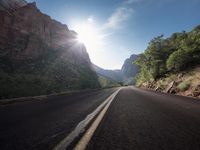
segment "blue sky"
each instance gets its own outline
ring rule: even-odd
[[[36,1],[38,8],[43,12],[49,15],[53,18],[63,23],[68,25],[69,29],[76,29],[75,27],[87,22],[88,23],[92,23],[93,27],[97,29],[99,34],[101,34],[101,45],[92,48],[90,45],[86,45],[91,61],[97,65],[106,69],[120,69],[125,59],[129,57],[132,54],[139,54],[145,50],[150,40],[155,37],[162,34],[166,37],[170,36],[174,32],[180,32],[184,30],[189,31],[200,23],[200,0],[28,0],[28,2]]]

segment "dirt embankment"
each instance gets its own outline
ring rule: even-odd
[[[197,67],[197,68],[183,72],[176,74],[169,74],[164,77],[157,80],[153,81],[146,82],[141,85],[141,88],[143,88],[157,91],[174,94],[180,95],[193,97],[200,98],[200,67]]]

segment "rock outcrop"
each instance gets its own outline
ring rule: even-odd
[[[24,0],[0,0],[0,9],[6,11],[10,11],[11,12],[17,9],[26,5],[27,5],[27,2]]]
[[[36,3],[27,3],[22,0],[12,0],[8,1],[2,0],[0,3],[0,21],[1,25],[0,32],[0,74],[1,78],[8,81],[4,83],[0,83],[2,85],[0,91],[0,97],[14,97],[45,94],[70,89],[90,88],[94,88],[99,86],[96,73],[92,69],[89,56],[84,45],[78,42],[76,32],[69,30],[67,26],[59,22],[40,12],[40,10],[36,7]],[[15,92],[10,92],[11,84],[16,88]],[[40,84],[35,86],[34,80],[37,80]],[[20,86],[17,82],[23,83]],[[28,91],[33,89],[35,92]]]
[[[126,84],[135,84],[135,80],[134,77],[136,77],[136,76],[139,72],[139,68],[138,66],[134,64],[134,62],[137,58],[139,56],[134,54],[129,57],[131,58],[126,59],[121,69],[121,70],[123,74],[123,82]]]
[[[143,82],[140,86],[141,88],[155,91],[167,93],[171,94],[175,94],[185,96],[200,98],[200,67],[198,66],[196,66],[196,67],[192,69],[188,69],[184,71],[178,73],[174,73],[166,74],[164,77],[153,80],[147,82]]]
[[[135,76],[139,71],[139,70],[138,66],[133,63],[137,58],[139,56],[134,54],[129,57],[131,58],[126,59],[121,69],[122,73],[123,71],[124,76],[128,78],[131,77]]]

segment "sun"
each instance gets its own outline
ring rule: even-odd
[[[78,34],[77,38],[78,42],[83,43],[86,47],[88,51],[93,51],[100,48],[102,42],[101,35],[98,30],[93,24],[88,23],[84,23],[82,24],[78,24],[75,28],[75,30]]]

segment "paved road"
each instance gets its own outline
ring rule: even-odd
[[[6,106],[0,106],[0,150],[15,150],[44,149],[46,150],[51,149],[61,140],[73,130],[80,121],[81,121],[98,106],[112,93],[117,90],[116,88],[114,89],[96,90],[94,91],[77,93],[67,96],[53,97],[46,100],[23,102]]]
[[[200,101],[195,99],[178,96],[152,92],[132,87],[123,87],[113,100],[105,115],[99,125],[87,147],[88,150],[200,150]],[[104,90],[98,90],[94,91],[77,93],[72,95],[66,96],[53,97],[46,100],[37,101],[23,102],[2,107],[0,107],[0,150],[13,149],[19,150],[28,149],[51,149],[57,144],[73,130],[79,122],[83,120],[88,114],[92,112],[112,93],[118,89],[106,89]]]
[[[87,148],[89,150],[200,150],[200,101],[195,99],[178,96],[146,91],[139,89],[130,87],[126,87],[121,90],[115,98],[99,126],[93,136]]]

